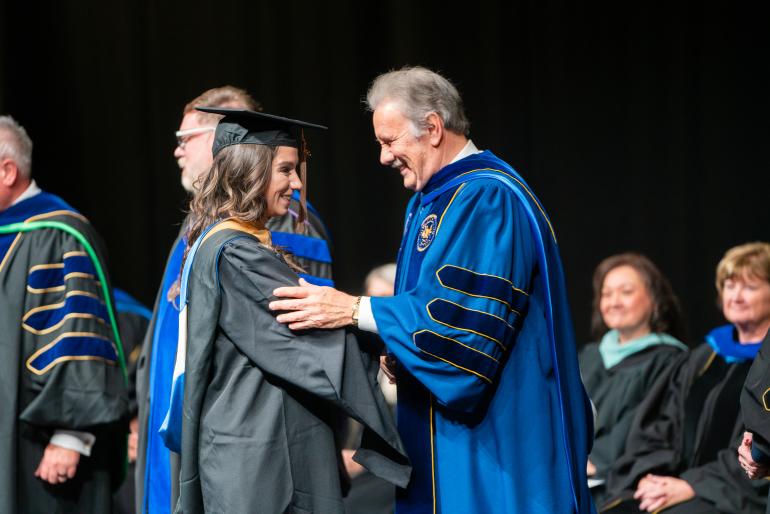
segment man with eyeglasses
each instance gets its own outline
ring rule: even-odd
[[[169,404],[178,332],[178,280],[186,241],[184,237],[187,227],[186,219],[169,255],[138,365],[137,376],[138,417],[134,419],[129,447],[135,449],[136,469],[136,492],[137,512],[154,514],[172,512],[178,495],[178,456],[167,449],[158,432],[164,420]],[[200,179],[210,168],[213,162],[212,148],[215,127],[222,116],[198,111],[197,107],[216,107],[261,111],[261,106],[244,90],[230,86],[209,89],[184,107],[182,123],[176,133],[177,145],[173,153],[181,170],[181,183],[185,190],[194,195]],[[308,273],[302,277],[318,285],[331,285],[331,260],[327,231],[316,211],[308,204],[308,215],[303,227],[294,227],[300,207],[298,199],[293,199],[288,215],[271,221],[269,225],[273,243],[286,249]]]

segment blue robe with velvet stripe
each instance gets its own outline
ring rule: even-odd
[[[573,333],[555,235],[546,214],[523,180],[505,163],[487,151],[463,159],[440,170],[410,202],[399,256],[395,297],[371,299],[372,310],[381,336],[399,364],[398,426],[415,469],[408,489],[398,492],[397,513],[449,513],[492,512],[553,513],[594,511],[584,472],[592,434],[590,406],[580,379]]]

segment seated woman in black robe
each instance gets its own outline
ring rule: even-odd
[[[342,415],[353,417],[365,427],[357,461],[375,474],[403,487],[408,480],[409,468],[389,410],[376,382],[379,348],[360,348],[355,338],[341,330],[293,332],[275,320],[267,305],[276,287],[298,284],[298,277],[285,255],[271,244],[270,233],[264,228],[268,217],[286,214],[293,192],[303,187],[297,171],[305,172],[297,139],[290,132],[291,128],[308,124],[247,111],[205,109],[225,116],[217,127],[213,151],[215,161],[191,204],[192,217],[181,283],[181,291],[180,342],[186,337],[185,385],[182,422],[180,495],[177,512],[344,513],[338,449],[333,435]]]
[[[592,331],[602,342],[587,344],[580,354],[581,375],[596,412],[594,444],[588,461],[588,476],[602,481],[614,462],[622,455],[630,426],[638,406],[645,397],[653,383],[680,354],[687,349],[683,342],[683,325],[679,303],[667,279],[647,257],[634,253],[623,253],[606,258],[596,268],[593,279],[593,302]],[[596,499],[602,488],[598,485],[592,489]]]
[[[743,433],[743,425],[739,410],[740,393],[753,359],[770,324],[770,244],[752,243],[730,249],[717,266],[716,283],[723,314],[730,324],[712,330],[706,337],[706,342],[679,359],[654,385],[649,395],[640,406],[629,433],[624,452],[607,476],[608,499],[600,511],[614,513],[622,512],[661,511],[667,514],[736,513],[764,513],[768,488],[765,480],[750,480],[740,467],[736,455]]]

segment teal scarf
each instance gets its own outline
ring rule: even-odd
[[[664,344],[676,347],[683,351],[687,349],[686,345],[670,335],[663,333],[651,333],[631,341],[621,344],[619,341],[619,334],[617,330],[609,330],[603,337],[599,345],[599,349],[605,368],[609,369],[615,366],[629,356],[653,346]]]

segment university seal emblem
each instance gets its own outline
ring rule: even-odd
[[[437,214],[431,214],[424,219],[420,227],[417,240],[417,250],[420,252],[425,251],[431,244],[437,232]]]

